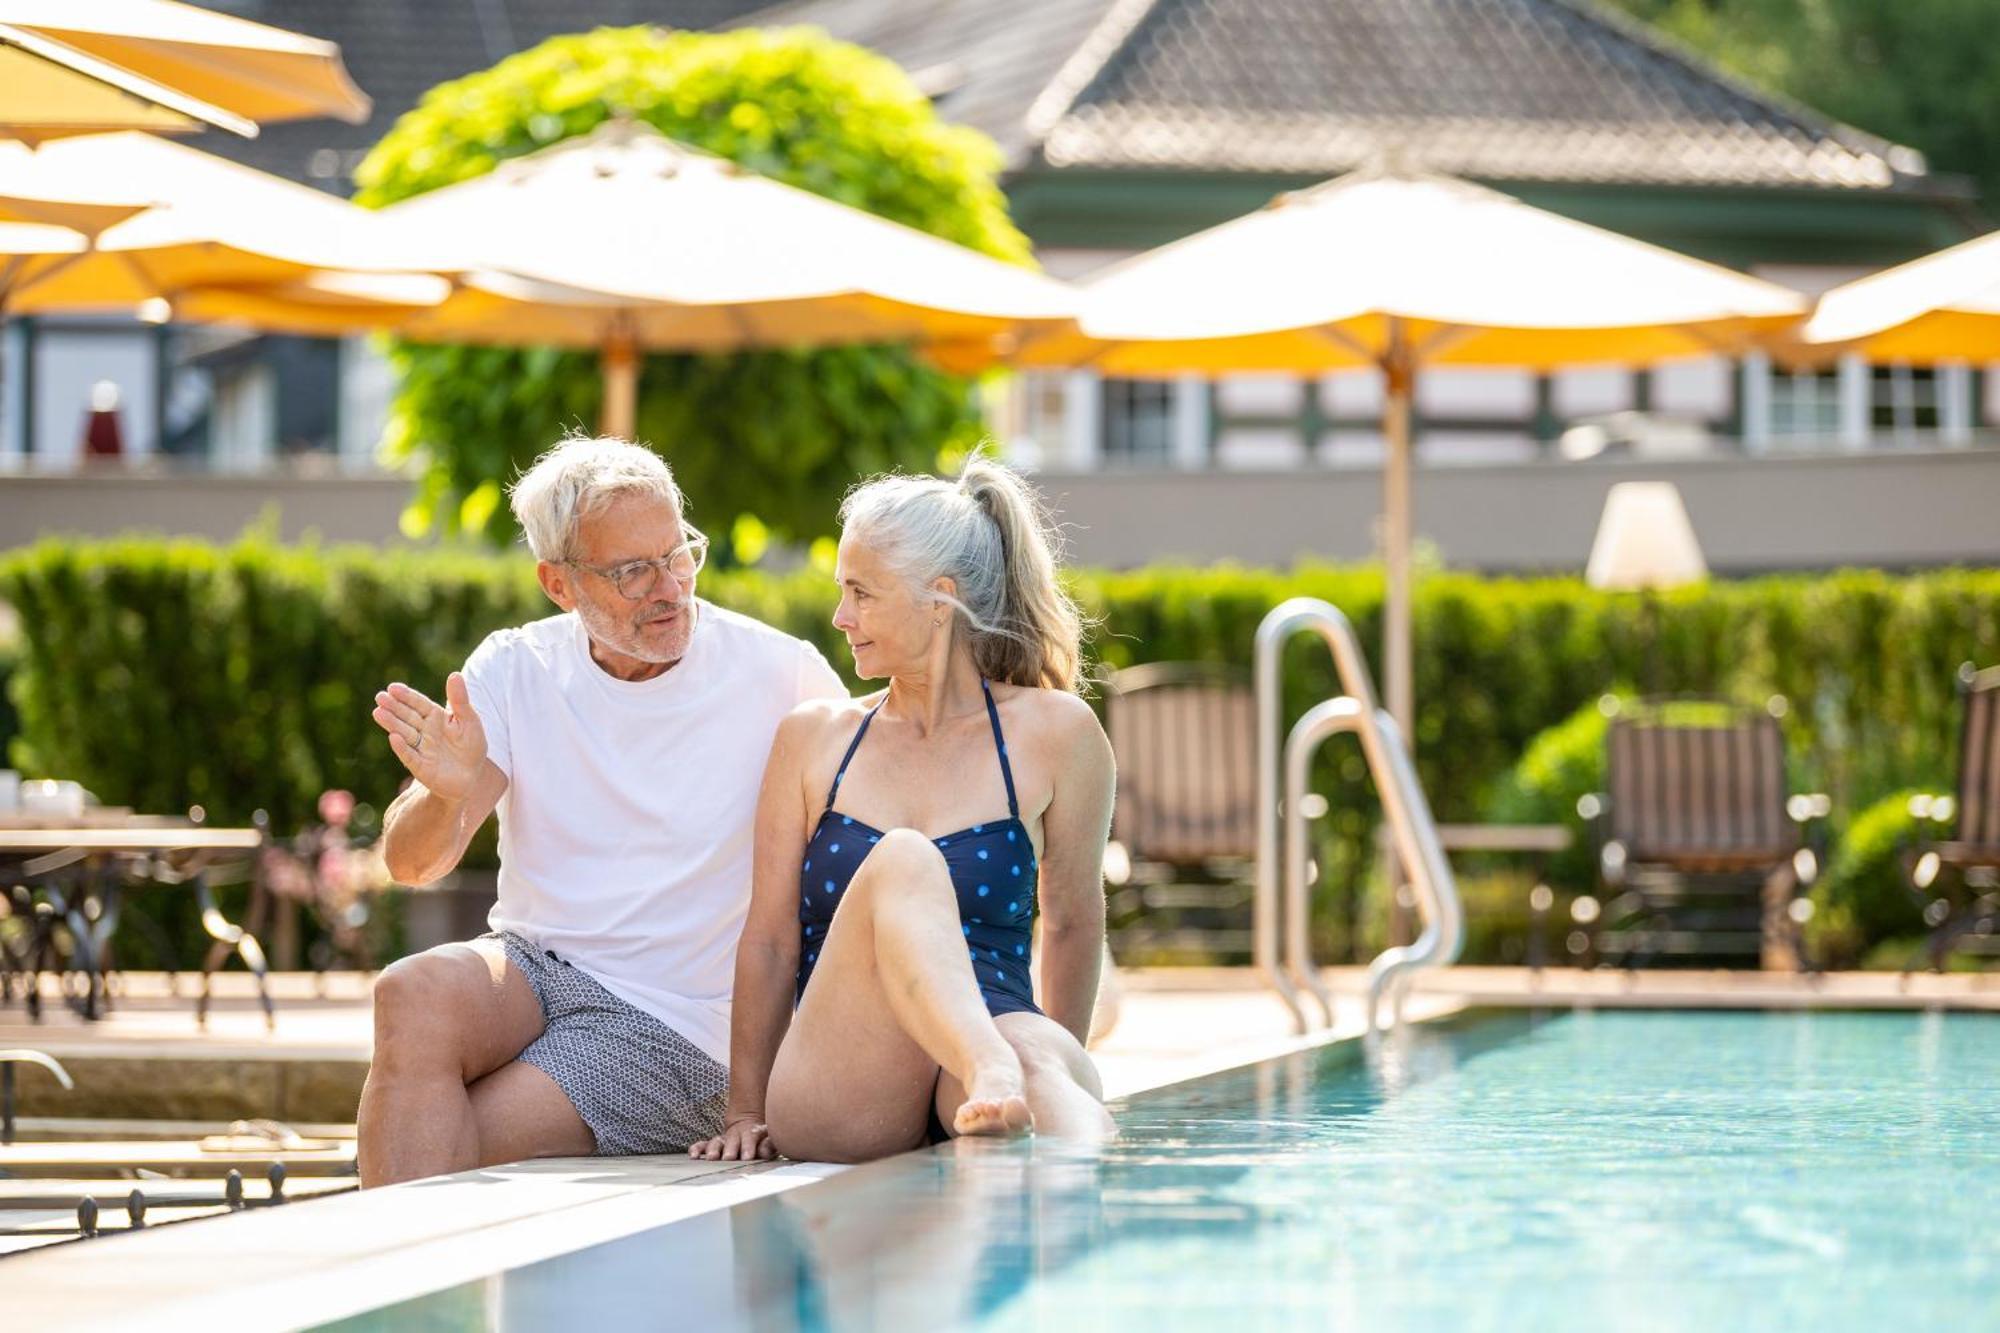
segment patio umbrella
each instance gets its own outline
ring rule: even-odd
[[[214,125],[251,137],[260,123],[331,115],[357,124],[367,117],[371,103],[348,78],[336,44],[170,0],[0,0],[0,134],[29,142],[116,129],[179,131]]]
[[[1925,363],[2000,360],[2000,232],[1994,232],[1890,269],[1851,282],[1824,292],[1811,319],[1800,330],[1797,346],[1780,352],[1789,360],[1811,360],[1855,352],[1877,361]]]
[[[422,341],[598,348],[605,371],[604,430],[621,437],[632,432],[640,351],[725,352],[776,347],[888,342],[913,343],[961,370],[995,357],[998,340],[1023,330],[1064,328],[1071,318],[1075,296],[1066,284],[783,183],[673,141],[644,125],[616,120],[591,133],[500,165],[491,173],[390,206],[379,214],[418,249],[447,253],[464,276],[449,300],[394,322],[395,332]]]
[[[1385,377],[1384,555],[1387,573],[1384,658],[1388,706],[1406,736],[1414,736],[1411,652],[1411,403],[1417,371],[1430,366],[1493,366],[1545,370],[1582,363],[1646,364],[1670,358],[1732,352],[1803,317],[1805,300],[1783,288],[1526,205],[1498,192],[1443,177],[1372,171],[1349,175],[1280,199],[1259,211],[1124,262],[1084,285],[1078,331],[1031,339],[1016,364],[1087,367],[1112,375],[1143,377],[1186,373],[1281,372],[1314,375],[1345,368],[1376,367]]]
[[[148,310],[165,318],[176,301],[207,286],[292,284],[323,269],[370,272],[408,270],[433,258],[388,229],[377,216],[331,196],[178,144],[131,132],[64,139],[33,150],[0,145],[0,313]]]

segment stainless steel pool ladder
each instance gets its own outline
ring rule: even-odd
[[[1404,738],[1391,715],[1378,704],[1366,661],[1350,622],[1339,609],[1320,599],[1292,598],[1277,606],[1263,620],[1256,635],[1254,672],[1258,727],[1258,830],[1253,928],[1255,962],[1292,1013],[1296,1030],[1304,1034],[1311,1025],[1299,992],[1311,993],[1328,1025],[1333,1021],[1333,1002],[1313,963],[1310,943],[1307,826],[1304,808],[1312,758],[1325,739],[1342,732],[1357,733],[1391,833],[1393,848],[1415,892],[1424,927],[1412,945],[1386,949],[1370,966],[1366,997],[1368,1029],[1376,1030],[1382,997],[1391,1000],[1390,1026],[1400,1022],[1407,981],[1416,968],[1454,963],[1463,942],[1463,913],[1454,880]],[[1292,636],[1308,629],[1318,634],[1331,651],[1343,694],[1310,708],[1293,726],[1282,750],[1282,803],[1278,736],[1282,706],[1281,653]],[[1279,826],[1283,822],[1282,899]]]

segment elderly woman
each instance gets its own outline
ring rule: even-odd
[[[1057,583],[1051,533],[1030,490],[1008,469],[975,459],[957,481],[893,476],[860,486],[843,505],[835,625],[847,638],[859,676],[888,684],[865,699],[805,703],[780,724],[759,797],[752,900],[736,959],[730,1086],[723,1133],[689,1151],[706,1159],[769,1156],[860,1162],[956,1135],[1048,1134],[1101,1139],[1113,1132],[1096,1073],[1083,1048],[1098,982],[1103,930],[1101,871],[1114,789],[1110,745],[1078,693],[1080,617]],[[1043,954],[1039,1003],[1031,982],[1031,927],[1039,916]]]

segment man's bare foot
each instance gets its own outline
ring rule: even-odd
[[[1024,1084],[1020,1069],[995,1066],[975,1071],[968,1083],[966,1099],[955,1113],[953,1127],[956,1136],[1011,1136],[1033,1131],[1033,1122],[1024,1093]]]

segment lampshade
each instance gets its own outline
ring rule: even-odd
[[[1701,581],[1708,576],[1706,563],[1677,487],[1668,482],[1635,482],[1614,484],[1608,494],[1587,567],[1586,580],[1593,587],[1603,590],[1667,589]]]

